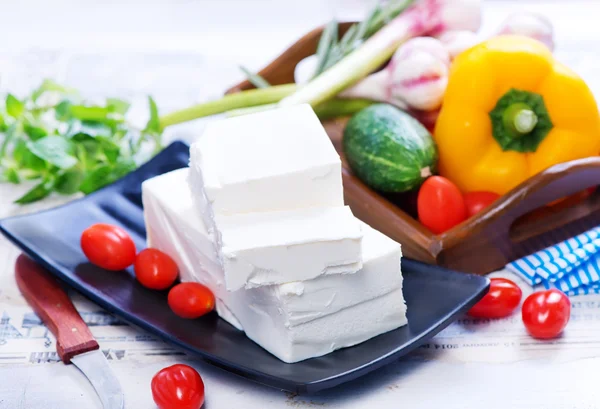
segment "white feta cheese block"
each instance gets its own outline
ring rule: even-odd
[[[276,305],[277,310],[273,314],[279,313],[282,317],[285,326],[293,326],[305,323],[339,311],[355,304],[374,299],[382,295],[402,287],[402,275],[400,271],[401,250],[399,244],[371,227],[361,222],[363,226],[364,234],[362,245],[363,257],[363,268],[357,273],[341,277],[334,275],[330,275],[311,280],[288,283],[270,287],[268,291],[249,291],[254,306],[262,305],[264,310]]]
[[[234,291],[240,289],[312,279],[322,275],[356,273],[362,266],[361,242],[363,235],[361,223],[354,217],[349,207],[312,208],[294,210],[244,214],[217,217],[217,225],[222,238],[222,246],[218,249],[219,257],[223,268],[227,290]]]
[[[245,330],[248,337],[285,362],[294,362],[326,354],[336,349],[357,344],[370,338],[406,324],[406,310],[402,296],[402,278],[400,270],[400,245],[363,223],[365,234],[362,242],[363,270],[351,275],[329,275],[310,280],[230,292],[226,290],[223,277],[210,235],[193,206],[190,192],[185,183],[187,169],[182,169],[145,181],[142,190],[149,246],[160,249],[173,257],[179,267],[181,281],[198,281],[208,286],[215,293],[217,314],[240,330]]]
[[[252,311],[244,312],[240,319],[242,323],[247,318],[252,319],[253,324],[244,326],[246,334],[252,340],[284,362],[292,363],[319,356],[325,355],[338,349],[356,345],[374,337],[398,328],[407,324],[406,308],[401,287],[391,292],[368,301],[345,308],[337,312],[296,326],[288,327],[279,325],[260,309],[255,309],[251,306]]]
[[[199,140],[191,146],[190,182],[194,195],[209,231],[214,230],[214,216],[242,213],[275,211],[302,208],[344,206],[340,158],[319,120],[310,106],[305,104],[246,115],[213,122],[208,125]]]

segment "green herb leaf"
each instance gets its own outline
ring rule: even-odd
[[[55,189],[58,193],[66,195],[74,194],[80,190],[80,186],[83,181],[84,177],[84,172],[77,168],[73,168],[63,172],[59,175],[55,185]]]
[[[89,137],[94,138],[99,137],[103,137],[110,138],[113,133],[112,129],[109,125],[99,122],[79,121],[75,121],[71,123],[71,124],[69,129],[65,135],[75,141],[83,140],[87,140]]]
[[[113,176],[115,181],[125,176],[137,168],[135,161],[131,158],[121,158],[117,163],[113,170]]]
[[[22,102],[13,95],[9,93],[6,98],[6,110],[8,114],[14,118],[19,118],[22,114],[24,110],[24,103]]]
[[[46,92],[50,91],[51,92],[57,92],[63,94],[77,94],[77,91],[72,88],[66,87],[55,82],[55,81],[46,78],[38,88],[33,91],[30,98],[35,103],[39,97]]]
[[[29,142],[28,147],[31,152],[38,157],[61,169],[67,169],[77,165],[77,159],[71,155],[71,146],[67,139],[60,136],[47,136],[34,142]]]
[[[99,141],[91,137],[90,139],[79,142],[77,146],[85,151],[86,157],[86,162],[88,157],[95,161],[99,161],[101,153],[103,155],[101,147]],[[84,164],[84,168],[88,166],[87,164]]]
[[[271,85],[268,81],[258,74],[254,73],[253,73],[245,67],[241,66],[239,67],[246,76],[249,82],[253,84],[256,88],[267,88],[271,86]]]
[[[97,190],[110,183],[112,177],[111,173],[112,165],[101,165],[86,174],[80,186],[80,191],[86,194],[92,193]]]
[[[46,162],[35,155],[29,150],[29,147],[27,142],[23,140],[19,140],[15,145],[13,152],[13,159],[21,168],[29,170],[33,172],[28,172],[26,178],[30,178],[42,171],[46,170],[47,168]]]
[[[29,136],[31,140],[37,140],[43,138],[43,137],[48,135],[48,131],[40,125],[36,125],[31,123],[24,123],[23,126],[23,131]]]
[[[43,199],[53,191],[63,194],[71,194],[77,191],[90,193],[112,182],[134,170],[141,161],[140,152],[150,152],[140,147],[154,143],[154,154],[161,149],[161,128],[156,103],[149,97],[150,117],[146,129],[139,131],[125,121],[125,115],[131,106],[128,102],[117,98],[107,98],[105,105],[88,105],[74,90],[47,79],[28,96],[21,100],[10,94],[6,96],[5,111],[0,112],[0,182],[20,183],[24,179],[40,179],[42,181],[16,202],[23,204]],[[57,93],[60,102],[55,105],[55,98],[47,99],[41,104],[42,96],[47,92]]]
[[[149,107],[150,113],[150,117],[144,130],[144,132],[157,133],[157,134],[161,132],[160,120],[158,110],[156,103],[152,97],[148,97]]]
[[[107,160],[112,163],[115,163],[120,153],[120,146],[116,144],[113,140],[106,138],[97,138],[100,144],[100,148],[103,152]]]
[[[17,171],[13,168],[9,168],[4,171],[4,178],[9,182],[15,184],[19,184],[20,182],[20,178]]]
[[[4,116],[1,113],[0,115],[0,132],[4,132],[8,129],[8,125],[6,124]]]
[[[107,107],[94,106],[76,105],[70,105],[70,112],[73,117],[83,121],[105,121],[108,119],[111,112]]]
[[[46,179],[37,185],[25,194],[20,198],[15,201],[15,203],[20,204],[27,204],[35,202],[43,199],[49,195],[52,191],[54,186],[54,179]]]
[[[19,131],[19,124],[18,122],[14,122],[6,131],[4,137],[4,139],[1,146],[0,147],[0,159],[4,158],[6,155],[7,150],[10,143],[16,138]]]
[[[66,121],[72,118],[71,111],[71,107],[72,103],[68,100],[64,100],[59,103],[55,108],[55,116],[57,120],[62,121]]]
[[[22,166],[24,163],[25,157],[27,153],[29,153],[26,142],[22,140],[19,140],[15,145],[15,147],[13,151],[13,158],[18,164]]]
[[[107,107],[110,112],[115,112],[124,115],[127,113],[130,107],[130,103],[126,101],[120,99],[114,98],[108,98],[106,102],[107,102]]]

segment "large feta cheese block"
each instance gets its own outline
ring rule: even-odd
[[[344,207],[312,208],[294,210],[243,214],[216,217],[217,224],[222,240],[222,245],[217,249],[224,273],[227,290],[234,291],[240,289],[305,280],[328,274],[354,273],[362,267],[361,241],[363,236],[361,224],[353,215],[348,206]]]
[[[305,104],[246,115],[213,122],[208,125],[199,140],[191,146],[190,184],[209,231],[214,229],[214,215],[272,211],[314,207],[330,207],[343,206],[343,195],[340,158],[316,115],[310,106]]]
[[[363,269],[354,274],[324,276],[311,280],[229,292],[225,288],[223,275],[213,245],[213,240],[193,206],[190,192],[185,183],[188,169],[181,169],[146,181],[143,185],[143,199],[149,246],[160,249],[173,257],[179,266],[181,281],[198,281],[210,287],[217,299],[216,308],[219,315],[238,329],[245,330],[248,336],[264,348],[286,362],[294,362],[328,353],[336,349],[355,344],[405,324],[406,320],[404,302],[402,296],[402,277],[400,271],[400,245],[363,223],[364,237],[362,241]]]

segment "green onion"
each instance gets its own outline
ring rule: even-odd
[[[257,106],[278,102],[283,98],[293,93],[297,88],[295,84],[285,84],[283,85],[272,86],[268,88],[254,89],[226,95],[220,99],[203,103],[165,115],[160,118],[160,124],[162,129],[169,126],[208,116],[226,112],[235,109]]]

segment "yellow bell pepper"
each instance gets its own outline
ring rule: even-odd
[[[509,35],[496,37],[473,47],[458,56],[452,65],[447,89],[434,132],[440,156],[440,174],[453,181],[463,192],[476,191],[491,191],[502,195],[535,174],[555,164],[600,154],[600,117],[594,97],[585,82],[565,66],[555,61],[550,51],[541,42],[522,36]]]

